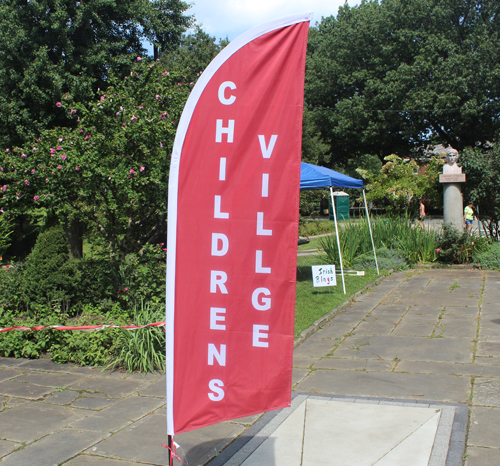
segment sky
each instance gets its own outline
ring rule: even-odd
[[[186,0],[193,5],[186,13],[194,16],[205,32],[217,39],[223,39],[227,38],[231,41],[246,31],[265,22],[293,14],[313,11],[313,19],[310,25],[314,25],[324,17],[337,14],[339,6],[344,5],[344,0],[221,0]],[[353,6],[359,4],[360,0],[348,0],[348,5]]]

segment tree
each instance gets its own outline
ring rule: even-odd
[[[305,95],[307,103],[313,111],[315,121],[332,155],[331,164],[343,163],[353,155],[367,153],[376,154],[381,158],[393,153],[408,156],[427,143],[444,143],[460,150],[467,146],[481,145],[498,138],[500,123],[500,2],[487,0],[371,0],[354,7],[342,6],[337,17],[325,18],[311,31],[308,52]]]
[[[141,60],[134,65],[130,74],[123,79],[114,76],[111,71],[107,91],[101,93],[99,99],[87,107],[75,101],[68,95],[53,104],[58,111],[75,119],[76,128],[62,127],[44,131],[37,140],[20,147],[8,148],[0,154],[0,208],[13,217],[42,209],[53,213],[65,229],[69,240],[71,257],[81,257],[82,234],[85,226],[102,238],[114,259],[122,259],[127,253],[139,251],[147,242],[164,242],[166,235],[167,189],[170,156],[177,124],[192,86],[178,70],[167,71],[160,63]]]
[[[0,146],[7,147],[18,145],[39,136],[44,129],[60,126],[74,126],[74,122],[54,107],[54,102],[61,101],[63,94],[69,94],[77,103],[93,100],[98,89],[104,90],[108,84],[109,70],[113,69],[115,74],[122,77],[130,71],[130,55],[141,56],[146,53],[142,43],[146,39],[168,51],[179,42],[182,34],[190,24],[191,18],[183,15],[188,6],[182,0],[39,0],[35,1],[17,0],[1,0],[0,5],[0,122]]]
[[[492,148],[487,149],[473,148],[469,148],[463,151],[460,158],[460,163],[466,176],[466,182],[464,186],[464,199],[475,202],[475,209],[479,219],[486,228],[492,238],[499,240],[500,236],[499,226],[500,220],[500,192],[498,188],[500,181],[500,143],[495,143]]]
[[[425,174],[417,174],[418,166],[414,160],[404,160],[393,153],[392,155],[385,157],[386,162],[377,176],[363,169],[357,171],[369,182],[366,186],[367,192],[367,200],[375,203],[386,202],[386,210],[393,210],[399,213],[403,212],[407,215],[417,210],[420,200],[425,199],[433,201],[439,200],[438,187],[438,176],[443,162],[434,156],[427,166]]]
[[[196,25],[193,33],[185,34],[182,37],[179,46],[173,49],[166,54],[162,54],[161,60],[169,69],[174,66],[184,70],[191,81],[196,81],[201,74],[209,64],[229,42],[227,38],[223,40],[221,39],[217,42],[216,38],[211,36],[202,30],[200,26]]]

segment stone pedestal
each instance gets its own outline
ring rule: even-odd
[[[463,231],[464,226],[463,215],[463,199],[461,191],[461,183],[451,183],[443,182],[443,199],[444,219],[444,223],[450,224],[460,231]]]

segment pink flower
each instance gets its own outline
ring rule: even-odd
[[[63,141],[63,138],[59,138],[58,141],[61,142]]]
[[[37,147],[33,147],[32,149],[33,151],[37,151],[39,149]]]
[[[39,196],[35,196],[32,198],[36,201],[40,199]]]
[[[163,148],[163,145],[161,141],[160,140],[159,146],[160,144],[160,148]]]
[[[165,119],[165,114],[163,113],[162,112],[161,117],[162,120]]]
[[[83,133],[84,130],[82,129],[81,128],[79,132],[82,133]]]
[[[158,94],[157,96],[156,94],[155,99],[158,100],[160,96]]]
[[[10,149],[8,148],[6,148],[6,153],[9,153],[10,151]]]
[[[139,56],[138,55],[137,60],[138,62],[142,60],[143,59]]]
[[[55,149],[58,151],[62,150],[62,148],[63,147],[59,146]]]
[[[122,126],[126,126],[126,123],[122,123]]]
[[[141,104],[140,106],[139,104],[138,109],[143,109],[144,108]]]
[[[474,242],[472,242],[472,245],[474,245]]]
[[[50,148],[50,152],[51,154],[55,154],[56,150],[54,148]]]
[[[79,171],[80,168],[77,166],[75,168],[76,171]]]
[[[120,112],[116,112],[116,116],[119,116],[120,114]]]
[[[105,100],[105,95],[104,95],[100,97],[100,100]]]
[[[61,107],[62,106],[61,102],[57,102],[56,105],[57,107]]]
[[[178,86],[182,86],[182,84],[180,83],[178,83]]]
[[[76,109],[72,109],[70,113],[72,114],[70,115],[73,115],[77,113],[77,110]]]
[[[137,118],[134,114],[131,118],[132,122],[133,121],[137,120]]]
[[[140,167],[140,172],[143,172],[145,169],[145,167],[143,166]]]
[[[125,288],[124,291],[128,291],[128,288]]]
[[[26,185],[30,185],[30,182],[28,180],[24,180],[24,181]]]
[[[131,174],[135,174],[135,171],[132,169],[130,169],[129,172]]]
[[[91,136],[88,134],[87,134],[84,139],[84,140],[88,140]]]
[[[26,158],[27,157],[23,152],[21,155],[22,158]]]
[[[440,252],[440,248],[439,247],[436,251],[436,253],[439,253]]]
[[[63,154],[61,157],[62,160],[66,160],[67,157],[66,154]]]
[[[31,173],[34,174],[36,170],[34,168],[33,170],[32,168]]]
[[[3,172],[4,171],[3,167],[0,167],[0,171]]]
[[[11,266],[9,265],[4,266],[7,268],[8,268]]]
[[[7,190],[7,185],[3,185],[1,188],[1,191],[4,192]]]
[[[62,169],[62,166],[60,165],[57,166],[58,169]]]

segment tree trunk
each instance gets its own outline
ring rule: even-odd
[[[83,257],[83,225],[77,220],[73,219],[65,222],[64,228],[68,242],[69,246],[69,259],[79,259]]]

